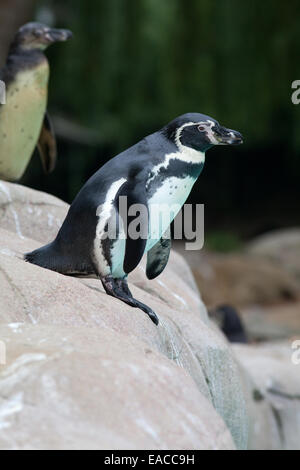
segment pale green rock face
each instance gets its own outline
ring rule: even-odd
[[[21,178],[30,160],[37,143],[40,133],[47,105],[47,99],[49,72],[49,66],[46,59],[38,66],[31,70],[22,71],[18,73],[15,80],[8,86],[6,98],[6,104],[0,106],[0,179],[15,181]]]

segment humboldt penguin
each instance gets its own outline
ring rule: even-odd
[[[178,117],[161,129],[120,154],[109,161],[92,176],[77,195],[56,238],[52,243],[25,255],[25,260],[36,265],[67,275],[85,277],[97,277],[101,280],[106,293],[117,298],[131,306],[143,310],[156,325],[159,319],[153,310],[134,298],[129,289],[126,278],[139,264],[143,256],[147,251],[147,263],[146,274],[149,279],[154,279],[162,272],[168,261],[171,245],[168,233],[170,224],[186,200],[204,165],[206,151],[214,145],[233,145],[242,143],[242,137],[239,132],[223,127],[211,117],[197,113],[190,113]],[[157,216],[162,206],[164,211],[163,218]],[[165,218],[166,205],[170,211]]]
[[[240,314],[236,308],[231,305],[223,304],[225,305],[220,305],[208,311],[210,317],[219,327],[230,342],[235,343],[243,343],[245,344],[249,342],[247,335],[246,329]]]
[[[73,35],[70,31],[62,29],[53,29],[39,23],[28,23],[19,29],[11,45],[5,66],[0,72],[0,78],[6,87],[6,104],[0,104],[0,179],[11,181],[18,181],[24,173],[34,150],[37,145],[40,154],[44,171],[49,174],[54,168],[56,161],[56,142],[51,121],[46,110],[48,90],[49,66],[44,50],[52,43],[69,39]]]

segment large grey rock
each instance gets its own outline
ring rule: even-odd
[[[234,350],[244,370],[243,374],[245,390],[250,418],[249,449],[254,450],[300,450],[300,365],[292,363],[292,355],[294,351],[291,347],[293,341],[289,343],[273,343],[254,346],[235,345]]]
[[[292,229],[284,229],[271,232],[256,238],[248,246],[248,251],[259,256],[271,259],[276,262],[280,268],[285,270],[295,276],[300,281],[300,229],[296,227]]]
[[[7,449],[234,449],[232,438],[226,426],[207,399],[201,394],[188,373],[139,341],[106,328],[69,327],[15,323],[7,325],[0,325],[0,336],[7,344],[7,367],[0,370],[0,448]]]
[[[149,430],[139,439],[141,425],[133,412],[126,415],[129,428],[123,427],[116,416],[132,399],[143,404],[149,397],[149,383],[155,395],[159,394],[159,380],[166,381],[166,376],[156,379],[155,371],[160,360],[178,373],[170,383],[176,398],[178,410],[188,410],[188,420],[195,420],[196,426],[194,434],[185,420],[182,428],[179,415],[172,421],[173,435],[181,434],[186,426],[184,446],[195,448],[210,448],[215,438],[216,447],[232,448],[232,440],[215,419],[216,413],[223,419],[231,433],[237,447],[245,448],[247,440],[247,422],[244,399],[238,368],[233,354],[225,339],[209,322],[205,307],[194,286],[191,273],[183,259],[173,252],[169,264],[162,276],[151,282],[146,280],[143,265],[129,278],[135,296],[152,307],[159,314],[160,324],[157,328],[143,312],[132,308],[106,295],[103,290],[100,281],[69,278],[24,262],[21,254],[39,246],[50,239],[48,232],[42,228],[45,219],[35,219],[34,237],[40,241],[25,238],[25,220],[23,226],[20,221],[23,213],[22,202],[17,207],[13,201],[10,208],[15,210],[19,224],[10,223],[10,231],[0,228],[0,322],[7,331],[7,324],[21,323],[21,329],[35,338],[31,346],[35,349],[41,331],[47,331],[48,326],[53,333],[45,336],[48,347],[56,348],[55,338],[51,346],[51,338],[66,337],[66,329],[90,332],[82,334],[82,340],[70,340],[75,348],[71,355],[78,356],[78,368],[70,366],[76,361],[63,353],[61,359],[51,362],[59,399],[45,409],[39,377],[30,375],[26,401],[33,404],[38,411],[32,423],[28,420],[29,406],[26,412],[20,432],[29,436],[38,448],[44,446],[54,448],[58,440],[61,447],[83,446],[102,447],[97,438],[83,439],[83,432],[72,438],[72,444],[53,428],[53,440],[45,434],[37,441],[42,423],[50,421],[54,427],[55,416],[59,417],[61,399],[70,405],[69,426],[77,428],[78,418],[83,429],[90,426],[89,417],[82,410],[79,420],[76,410],[82,408],[81,398],[91,405],[91,415],[95,415],[94,425],[100,429],[107,428],[106,420],[102,420],[99,410],[107,409],[107,419],[117,423],[110,428],[111,436],[102,446],[126,446],[153,448],[177,448],[179,440],[168,438],[170,430],[166,423],[159,428],[152,420]],[[141,351],[147,350],[147,360],[154,370],[152,377],[146,367],[145,378],[140,384],[138,373],[135,379],[138,384],[134,395],[128,383],[134,380],[125,373],[117,376],[114,368],[109,377],[104,374],[102,359],[109,355],[110,344],[115,363],[127,357],[127,343],[132,345],[132,356],[143,369]],[[64,373],[70,367],[68,379],[72,385],[83,374],[88,384],[78,396],[76,387],[63,388]],[[20,441],[14,441],[15,429],[13,425],[4,430],[6,439],[11,440],[16,447],[24,445]],[[162,388],[160,396],[167,413],[174,413],[167,406],[170,388]],[[97,393],[98,408],[93,410],[95,400],[90,395],[94,379],[97,392],[103,387],[108,393]],[[199,398],[200,408],[187,404],[189,388],[195,403]],[[59,205],[54,210],[58,220],[68,208]],[[19,366],[22,377],[22,350],[13,359]],[[40,200],[49,197],[35,192],[33,205],[38,205]],[[28,201],[27,189],[19,186],[17,190],[24,193],[18,200]],[[86,348],[92,357],[90,368],[81,348]],[[20,343],[32,354],[25,337],[20,336]],[[113,406],[125,389],[121,408]],[[13,401],[18,389],[13,388],[7,398]],[[209,415],[199,412],[206,405]],[[30,226],[30,212],[27,216],[28,231]],[[89,335],[101,338],[94,341],[90,339]],[[15,190],[14,185],[10,185],[10,195]],[[73,360],[72,364],[64,365],[67,360]],[[103,347],[95,347],[98,342],[103,343]],[[0,227],[7,227],[0,219]],[[74,419],[70,418],[74,407]],[[159,443],[153,438],[159,436]],[[39,220],[42,227],[38,231]],[[40,374],[44,366],[42,360]],[[183,397],[181,387],[185,387]],[[21,224],[21,234],[18,228]]]
[[[62,201],[50,195],[15,184],[5,182],[0,180],[0,226],[5,229],[17,233],[20,238],[27,237],[45,243],[52,241],[55,237],[66,215],[68,209],[68,205]]]
[[[202,254],[203,263],[199,261],[199,267],[192,269],[199,288],[203,294],[203,298],[206,304],[210,307],[226,303],[237,307],[241,307],[258,304],[263,305],[290,300],[296,300],[300,294],[300,288],[299,284],[290,273],[284,270],[273,260],[255,255],[243,253],[222,254]]]
[[[292,302],[282,303],[277,305],[263,306],[256,305],[242,309],[240,313],[249,339],[251,341],[269,341],[280,340],[297,335],[300,337],[300,301],[296,302]]]

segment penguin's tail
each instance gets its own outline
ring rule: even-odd
[[[24,255],[24,260],[30,263],[41,267],[50,270],[66,275],[78,277],[95,277],[95,270],[92,263],[88,261],[84,262],[82,261],[82,257],[76,257],[76,252],[72,255],[62,250],[56,240],[55,241],[38,249]]]
[[[66,272],[68,269],[68,262],[64,258],[64,257],[59,255],[55,246],[54,242],[49,244],[24,255],[24,259],[25,261],[47,269],[62,273]]]

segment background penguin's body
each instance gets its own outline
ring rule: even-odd
[[[43,51],[47,46],[54,42],[67,40],[71,35],[69,31],[52,29],[38,23],[29,23],[19,30],[11,46],[5,67],[0,73],[0,79],[6,84],[6,104],[0,105],[0,178],[11,181],[15,181],[21,178],[26,169],[36,145],[38,146],[42,161],[44,170],[49,173],[54,169],[56,158],[56,143],[50,120],[46,112],[48,92],[49,65]]]
[[[151,135],[105,164],[86,184],[75,199],[55,241],[25,256],[25,260],[38,265],[67,275],[80,276],[96,276],[100,278],[107,293],[116,297],[134,307],[142,308],[157,325],[158,320],[156,315],[150,308],[133,298],[128,288],[126,280],[127,275],[137,267],[144,253],[147,252],[147,277],[152,280],[162,272],[168,261],[171,244],[169,239],[162,238],[176,214],[186,200],[204,165],[205,151],[214,145],[242,143],[242,139],[239,133],[221,127],[215,120],[203,115],[194,113],[177,118],[160,131]],[[134,215],[125,213],[121,207],[121,196],[126,196],[128,208],[138,203],[146,208],[140,219],[142,236],[136,239],[126,233],[135,219]],[[115,221],[119,213],[121,217],[117,232],[113,238],[105,236],[109,224]],[[162,206],[170,208],[169,218],[162,216],[161,223],[155,223],[156,210]]]

